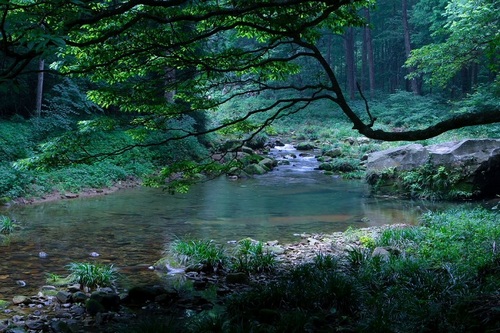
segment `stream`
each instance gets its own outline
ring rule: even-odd
[[[250,237],[261,241],[278,240],[281,244],[299,241],[298,234],[343,231],[350,227],[357,228],[396,223],[415,224],[423,207],[421,203],[391,199],[370,198],[367,186],[361,181],[346,181],[334,176],[328,176],[316,170],[317,162],[312,154],[300,157],[291,145],[272,150],[271,155],[280,160],[288,160],[290,165],[281,165],[271,172],[251,179],[230,180],[224,177],[198,184],[187,193],[171,195],[159,189],[141,187],[119,191],[109,195],[87,198],[78,198],[24,206],[0,207],[0,213],[15,219],[20,228],[7,238],[0,239],[0,299],[10,299],[15,295],[34,295],[46,282],[47,272],[64,276],[68,274],[67,265],[71,262],[95,262],[111,264],[118,268],[122,276],[120,284],[125,287],[137,284],[165,283],[160,275],[147,268],[159,259],[172,241],[178,238],[212,239],[220,243]],[[44,259],[38,255],[42,251],[48,254]],[[18,281],[24,281],[27,285],[21,286]],[[89,255],[93,252],[98,253],[96,257]]]

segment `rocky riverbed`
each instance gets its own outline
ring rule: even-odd
[[[236,292],[250,289],[254,283],[265,283],[275,278],[275,274],[263,274],[248,276],[241,273],[222,273],[210,275],[199,272],[180,272],[169,272],[177,274],[179,284],[175,289],[161,286],[138,286],[121,293],[111,288],[106,288],[91,292],[83,290],[76,284],[61,287],[49,286],[41,286],[38,294],[30,296],[18,295],[11,300],[0,302],[0,332],[11,333],[34,332],[127,332],[126,328],[138,321],[144,316],[154,314],[183,317],[211,309],[217,304],[223,304],[224,296]],[[277,241],[268,241],[265,246],[275,254],[278,264],[277,271],[284,270],[292,266],[311,261],[319,254],[338,256],[343,256],[349,248],[363,246],[363,240],[376,238],[378,234],[386,228],[402,228],[407,226],[401,224],[359,229],[329,234],[296,234],[298,241],[292,244],[281,244]],[[385,255],[387,251],[377,248],[378,254]],[[184,289],[181,285],[189,286]],[[184,291],[189,288],[191,292]]]

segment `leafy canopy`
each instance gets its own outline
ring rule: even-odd
[[[336,104],[352,123],[355,130],[370,138],[392,141],[426,139],[460,127],[500,122],[499,110],[486,110],[481,113],[465,113],[435,123],[427,128],[402,132],[388,132],[377,128],[376,118],[369,111],[361,113],[352,109],[344,95],[335,72],[336,63],[331,64],[318,46],[318,41],[326,32],[341,33],[346,27],[364,26],[365,22],[358,14],[361,9],[374,4],[374,0],[258,0],[217,0],[198,1],[192,0],[74,1],[49,0],[44,2],[22,1],[1,1],[4,18],[0,23],[1,37],[0,49],[13,65],[1,73],[0,77],[8,79],[20,71],[19,67],[42,55],[59,56],[52,69],[66,75],[80,75],[92,81],[93,87],[87,96],[100,107],[114,107],[135,117],[130,126],[139,134],[142,126],[141,145],[155,145],[230,128],[241,122],[251,122],[260,114],[266,114],[266,121],[259,121],[253,132],[258,132],[278,119],[302,110],[312,103],[323,100]],[[445,72],[451,73],[466,61],[464,55],[495,54],[498,46],[498,19],[493,0],[453,1],[447,7],[448,22],[443,30],[450,35],[445,44],[434,47],[431,59],[444,59]],[[280,96],[264,105],[249,109],[246,114],[221,121],[211,126],[194,126],[189,129],[171,128],[178,118],[193,117],[195,113],[213,110],[226,103],[234,103],[261,92]],[[163,141],[148,141],[146,132],[172,131],[177,135],[166,135]],[[431,49],[415,51],[414,59],[428,59]],[[440,60],[426,67],[431,71],[444,65]],[[417,60],[411,60],[418,69],[424,69]],[[307,79],[302,80],[298,75],[308,72]],[[464,40],[459,36],[475,36]]]
[[[478,63],[485,56],[488,60],[489,69],[496,74],[500,69],[497,57],[500,51],[500,14],[497,0],[451,0],[446,7],[444,15],[446,22],[442,28],[434,27],[434,37],[445,36],[444,41],[426,45],[418,49],[413,50],[412,55],[407,62],[407,66],[417,68],[409,77],[415,77],[422,74],[429,83],[439,86],[445,86],[461,69],[474,63]]]

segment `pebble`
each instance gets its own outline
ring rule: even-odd
[[[26,282],[22,280],[18,280],[17,279],[16,284],[21,287],[25,287],[26,286]]]

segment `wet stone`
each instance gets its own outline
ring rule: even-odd
[[[77,292],[81,290],[81,285],[79,284],[72,284],[74,285],[69,285],[67,288],[69,292]]]
[[[12,321],[15,323],[18,323],[23,321],[24,320],[24,316],[19,315],[15,315],[12,317]]]
[[[43,329],[45,325],[43,321],[39,320],[27,320],[25,324],[28,329],[35,330],[41,330]]]
[[[85,314],[85,308],[81,306],[72,306],[70,310],[71,314],[75,315],[76,316],[81,316]]]
[[[43,291],[54,291],[58,289],[54,286],[50,285],[44,285],[46,286],[42,286],[41,289]]]
[[[85,292],[78,291],[72,294],[72,298],[75,303],[81,303],[85,302],[88,298],[87,294],[83,293]]]
[[[57,300],[61,303],[66,303],[70,302],[71,298],[72,298],[72,294],[69,292],[63,291],[59,291],[56,295]]]
[[[22,304],[26,304],[30,301],[28,297],[20,295],[16,296],[14,296],[12,302],[16,305]]]

